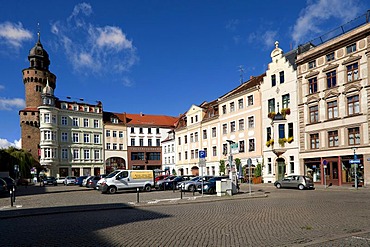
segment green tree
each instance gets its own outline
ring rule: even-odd
[[[234,160],[236,167],[236,168],[239,172],[239,168],[241,164],[241,162],[240,158],[235,158]]]
[[[225,174],[225,168],[226,170],[225,164],[225,160],[220,160],[219,163],[220,163],[219,170],[219,175],[221,175]]]
[[[16,147],[8,147],[10,148],[0,150],[0,170],[3,171],[8,171],[10,175],[10,176],[15,177],[14,169],[14,165],[18,165],[19,167],[19,176],[29,178],[30,176],[30,169],[34,166],[38,166],[37,168],[41,171],[41,167],[38,162],[34,159],[30,153],[23,151],[25,150],[14,148]]]
[[[261,163],[258,163],[255,169],[254,170],[254,176],[257,177],[261,177],[262,175],[262,167]]]

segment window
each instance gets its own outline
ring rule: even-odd
[[[286,94],[282,96],[282,108],[284,109],[289,108],[290,99],[290,95],[288,94]]]
[[[198,142],[198,132],[195,132],[194,137],[194,141],[197,142]]]
[[[156,146],[160,146],[160,139],[156,139]]]
[[[110,143],[106,143],[106,149],[109,150],[111,149],[111,147]]]
[[[293,135],[293,123],[288,123],[288,137],[293,137],[294,133]]]
[[[313,134],[310,134],[310,143],[311,149],[319,149],[319,134],[317,133]]]
[[[279,135],[279,140],[281,138],[285,138],[285,124],[280,124],[278,125]]]
[[[230,105],[230,112],[234,112],[235,111],[235,107],[234,102],[231,102]]]
[[[74,126],[78,126],[78,118],[73,118],[73,122],[72,125]]]
[[[79,150],[77,149],[73,149],[73,159],[75,160],[79,159]]]
[[[178,137],[178,145],[181,145],[181,137]]]
[[[223,124],[222,129],[223,127],[223,134],[227,134],[227,124]]]
[[[44,123],[50,123],[50,114],[44,114]]]
[[[78,143],[79,141],[79,134],[77,133],[73,133],[72,136],[73,138],[72,139],[74,143]]]
[[[213,156],[217,156],[217,147],[215,146],[213,147],[212,148],[212,152]]]
[[[270,174],[272,173],[272,161],[271,163],[272,159],[270,158],[268,158],[267,161],[267,173]]]
[[[267,133],[266,137],[266,141],[270,141],[268,140],[272,139],[271,132],[271,127],[267,127],[266,130],[266,135]]]
[[[360,129],[359,127],[356,127],[352,128],[348,128],[348,144],[351,145],[359,145],[360,143]]]
[[[156,128],[156,134],[160,134],[160,129],[158,128]]]
[[[226,114],[226,105],[223,105],[222,108],[222,113],[225,114]]]
[[[52,132],[50,131],[44,131],[44,140],[52,140]]]
[[[171,152],[174,152],[174,144],[172,144],[171,147]]]
[[[184,138],[184,143],[187,144],[188,140],[187,139],[187,135],[185,135]]]
[[[356,51],[356,43],[352,44],[346,47],[346,50],[347,54],[351,53]]]
[[[205,157],[207,157],[207,148],[204,148]]]
[[[144,141],[141,137],[139,140],[139,146],[144,146]]]
[[[329,62],[334,60],[335,58],[334,52],[327,54],[326,57],[326,61]]]
[[[90,134],[86,134],[85,132],[84,137],[84,143],[90,143]]]
[[[235,132],[236,128],[235,121],[231,121],[233,122],[230,122],[230,132]]]
[[[142,134],[143,134],[143,128],[141,126],[139,129],[139,133]]]
[[[74,111],[78,111],[78,106],[74,105],[73,108]]]
[[[131,160],[144,160],[144,152],[132,152],[131,155]]]
[[[106,137],[110,137],[110,130],[106,130]]]
[[[151,128],[148,128],[148,134],[151,134],[152,133]]]
[[[216,127],[213,127],[212,130],[212,137],[216,137],[217,136],[216,133]]]
[[[194,159],[194,150],[191,150],[191,159]]]
[[[152,139],[148,139],[148,146],[152,146]]]
[[[314,106],[309,107],[310,123],[317,123],[319,119],[318,118],[319,114],[318,116],[318,105]]]
[[[44,158],[52,158],[52,152],[51,148],[45,148],[44,151]]]
[[[64,132],[62,132],[61,135],[61,141],[63,142],[67,142],[68,140],[68,133]]]
[[[358,63],[353,63],[355,64],[348,65],[347,68],[347,82],[350,82],[358,79],[359,78],[358,75]]]
[[[135,139],[131,139],[131,146],[135,146]]]
[[[94,120],[94,128],[99,128],[99,120]]]
[[[117,118],[112,118],[111,121],[112,123],[117,124],[119,123],[117,122],[119,122]]]
[[[243,99],[239,99],[238,102],[238,107],[239,109],[243,109],[244,105],[243,104]]]
[[[207,139],[207,131],[205,128],[203,131],[203,139]]]
[[[281,84],[285,82],[284,74],[284,71],[281,71],[280,73],[279,71],[280,83]]]
[[[99,160],[100,158],[100,150],[94,150],[94,158],[95,160]]]
[[[66,125],[64,126],[68,125],[67,118],[66,116],[62,116],[61,119],[61,125]]]
[[[308,80],[309,84],[309,94],[311,94],[316,93],[318,89],[317,84],[317,77],[313,77],[315,78],[311,78]]]
[[[196,115],[195,118],[195,122],[198,122],[198,115]]]
[[[54,123],[55,125],[56,121],[56,116],[54,115],[52,115],[52,123]]]
[[[89,120],[87,119],[83,119],[84,127],[89,127]]]
[[[179,152],[178,155],[178,160],[181,161],[181,152]]]
[[[327,88],[331,88],[336,86],[336,71],[332,71],[327,73],[326,72],[327,82]]]
[[[94,144],[100,144],[100,135],[98,134],[94,134]]]
[[[112,131],[113,137],[117,137],[117,131]]]
[[[249,95],[251,96],[248,96],[248,106],[252,106],[254,103],[253,99],[253,95]]]
[[[274,99],[269,99],[268,102],[268,112],[270,113],[271,112],[275,112],[275,99],[273,98]]]
[[[90,150],[85,149],[84,152],[84,158],[85,160],[89,160],[90,158]]]
[[[249,152],[255,151],[255,139],[249,139]]]
[[[312,69],[316,67],[316,62],[314,59],[312,62],[311,60],[308,64],[309,69]]]
[[[134,127],[131,127],[131,132],[130,133],[134,134],[135,132]]]
[[[227,149],[227,144],[223,144],[223,153],[222,151],[223,155],[225,155],[226,156],[228,152]]]
[[[123,138],[123,131],[119,131],[119,138]]]
[[[185,151],[185,160],[189,159],[188,158],[188,153],[189,152]]]
[[[351,96],[347,97],[347,101],[348,115],[350,115],[359,114],[360,112],[359,96],[357,95],[353,95],[355,96]]]
[[[61,157],[63,160],[67,160],[68,158],[68,150],[65,148],[64,147],[61,151]]]
[[[194,136],[192,132],[190,135],[190,141],[191,143],[194,142],[194,137],[192,136]]]
[[[195,158],[197,159],[198,158],[199,150],[197,149],[195,149]]]
[[[244,139],[243,141],[239,141],[239,152],[241,153],[245,152],[245,150]]]
[[[240,119],[239,122],[239,131],[245,130],[244,129],[244,119]]]
[[[117,143],[113,143],[113,150],[117,150]]]
[[[254,128],[254,116],[250,116],[252,117],[248,117],[248,128]]]
[[[338,117],[338,110],[337,101],[327,102],[328,119],[334,119]]]
[[[293,174],[294,174],[295,170],[294,169],[294,156],[289,156],[290,158],[290,162],[289,160],[290,166],[290,173]]]
[[[191,123],[193,123],[193,117],[191,117]]]
[[[275,75],[271,75],[271,87],[277,86],[276,85],[276,75],[274,74]]]
[[[329,131],[328,134],[328,141],[329,147],[337,147],[338,145],[338,131]]]

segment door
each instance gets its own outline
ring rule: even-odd
[[[327,167],[326,170],[326,180],[327,178],[326,184],[328,185],[332,184],[333,185],[339,185],[338,172],[338,162],[336,161],[328,161]]]
[[[278,171],[277,176],[277,180],[281,180],[285,175],[286,169],[285,160],[281,158],[280,158],[276,160],[277,164],[277,169]]]
[[[120,189],[124,189],[129,187],[129,175],[128,171],[122,171],[122,172],[116,175],[116,178],[115,183],[117,188]]]

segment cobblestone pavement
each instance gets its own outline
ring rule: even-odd
[[[231,197],[201,196],[187,192],[180,200],[180,193],[170,191],[160,192],[140,193],[140,203],[136,203],[138,195],[134,192],[125,192],[114,195],[103,195],[96,191],[72,186],[42,187],[31,186],[19,189],[14,207],[9,207],[10,202],[9,198],[0,198],[0,246],[139,246],[370,246],[370,189],[364,188],[357,189],[333,187],[327,188],[319,187],[315,190],[300,191],[296,190],[278,190],[270,185],[252,185],[252,194],[244,193]],[[248,185],[242,184],[242,191],[249,192]]]

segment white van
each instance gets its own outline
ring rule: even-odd
[[[134,189],[138,188],[145,191],[151,191],[155,184],[154,178],[155,178],[153,170],[116,170],[105,177],[99,186],[99,190],[103,193],[107,193],[114,194],[117,190]]]

